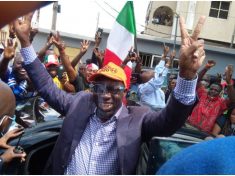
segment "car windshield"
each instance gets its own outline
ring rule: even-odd
[[[154,146],[155,151],[154,154],[156,159],[155,168],[155,172],[167,161],[173,156],[179,152],[183,149],[196,143],[198,142],[193,141],[185,140],[174,138],[163,138],[157,137],[150,142],[154,142],[150,145]]]
[[[16,124],[23,126],[25,128],[27,128],[35,126],[38,124],[43,123],[48,121],[52,121],[57,120],[60,118],[62,118],[60,114],[49,106],[41,97],[35,97],[27,99],[26,99],[22,101],[17,101],[16,111],[15,116],[16,114]]]

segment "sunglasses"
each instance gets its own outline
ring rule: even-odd
[[[125,90],[124,86],[117,86],[119,87],[115,86],[116,87],[107,85],[99,84],[90,84],[90,88],[92,92],[99,94],[109,93],[114,94],[119,94],[125,91]]]

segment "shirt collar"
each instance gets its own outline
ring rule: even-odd
[[[106,122],[103,124],[109,123],[119,118],[119,117],[124,106],[123,103],[121,106],[115,114]],[[95,120],[98,120],[100,123],[100,120],[96,115],[97,106],[94,111],[94,116],[91,117]]]

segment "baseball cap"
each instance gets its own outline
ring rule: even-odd
[[[89,64],[85,67],[88,69],[94,70],[98,70],[99,68],[96,64],[92,63],[90,64]]]
[[[53,65],[59,66],[59,61],[57,55],[53,54],[48,54],[50,55],[46,55],[44,59],[44,63],[46,67],[50,67],[48,66]]]
[[[124,83],[125,87],[127,87],[126,82],[127,78],[125,73],[123,69],[115,64],[111,62],[109,62],[109,63],[100,69],[94,74],[90,77],[89,76],[89,81],[91,82],[96,80],[98,77],[103,76],[114,80],[121,81]]]

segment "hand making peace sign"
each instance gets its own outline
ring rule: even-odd
[[[187,33],[185,22],[183,17],[180,17],[180,21],[181,39],[180,58],[179,61],[180,72],[179,73],[181,77],[187,79],[191,79],[195,78],[197,72],[205,58],[204,44],[204,40],[198,40],[198,38],[202,28],[205,21],[205,17],[201,16],[196,26],[192,36],[189,36],[188,31]]]

